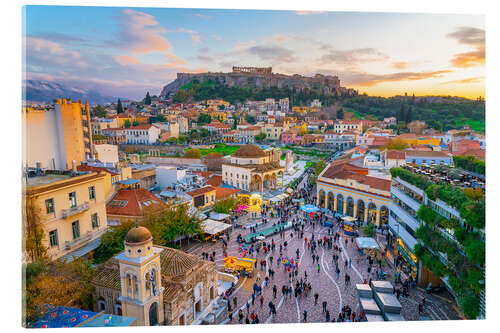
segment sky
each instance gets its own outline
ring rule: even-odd
[[[283,11],[101,7],[51,6],[26,6],[23,13],[24,23],[23,29],[24,75],[26,79],[46,80],[98,91],[102,94],[134,99],[143,98],[146,92],[158,94],[163,86],[175,79],[177,72],[230,72],[233,65],[239,66],[272,67],[274,73],[312,75],[316,73],[338,75],[342,85],[370,95],[391,96],[407,93],[418,95],[448,95],[476,98],[485,95],[485,43],[484,16],[480,15]]]

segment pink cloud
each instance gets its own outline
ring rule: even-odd
[[[134,57],[127,55],[119,55],[114,57],[115,58],[113,59],[121,65],[134,65],[140,63],[140,60]]]

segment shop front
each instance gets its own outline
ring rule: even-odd
[[[419,281],[419,265],[417,257],[413,253],[410,249],[406,246],[401,238],[397,238],[395,242],[395,253],[401,266],[400,267],[406,274],[412,277],[414,281]]]

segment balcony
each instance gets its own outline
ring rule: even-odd
[[[412,216],[399,206],[395,203],[391,203],[389,209],[393,212],[409,226],[412,230],[416,231],[420,224],[418,220]]]
[[[73,215],[78,214],[87,210],[90,208],[90,203],[88,202],[86,202],[84,203],[68,209],[65,209],[61,210],[61,214],[62,218],[66,218]]]
[[[393,186],[391,188],[391,193],[397,198],[403,202],[411,208],[416,212],[419,210],[421,204],[419,202],[412,198],[407,194],[397,188]]]
[[[73,250],[77,249],[90,242],[100,237],[105,233],[107,229],[103,227],[103,229],[96,231],[89,231],[84,235],[77,239],[72,241],[65,241],[64,246],[64,250],[68,251],[69,250]]]

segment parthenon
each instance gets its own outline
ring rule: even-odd
[[[235,73],[245,73],[268,74],[272,74],[272,67],[245,67],[233,66],[232,68],[232,72]]]

